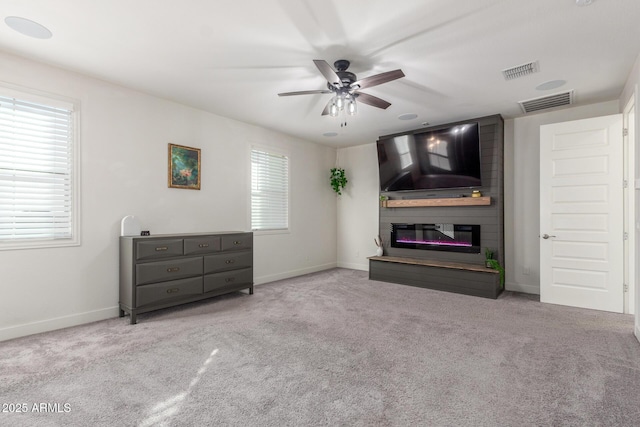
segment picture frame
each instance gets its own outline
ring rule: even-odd
[[[168,188],[174,188],[200,190],[201,184],[201,149],[168,143]]]

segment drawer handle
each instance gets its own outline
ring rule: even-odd
[[[232,277],[233,278],[226,278],[225,281],[227,283],[233,282],[236,279]]]
[[[172,289],[167,289],[167,291],[166,292],[170,294],[172,293],[176,293],[179,292],[180,289],[178,288],[170,288]]]
[[[204,243],[197,245],[201,248],[208,248],[209,246],[209,244],[207,243]]]
[[[232,264],[236,261],[233,259],[229,259],[231,260],[226,260],[225,263],[228,264]]]
[[[241,245],[242,243],[242,241],[234,241],[234,245]]]
[[[166,246],[162,246],[164,247],[157,247],[156,246],[155,251],[164,251],[168,250],[168,247]]]
[[[178,267],[169,267],[171,268],[167,268],[167,272],[177,272],[181,269]]]

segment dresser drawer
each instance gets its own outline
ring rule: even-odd
[[[137,307],[141,307],[149,304],[160,303],[189,296],[199,295],[203,293],[203,286],[202,277],[191,278],[171,281],[140,286],[136,288]]]
[[[204,293],[220,290],[224,290],[226,288],[233,288],[244,284],[251,285],[253,282],[253,268],[246,268],[246,269],[230,271],[226,272],[211,274],[204,276]]]
[[[245,233],[241,234],[222,235],[222,251],[233,250],[237,250],[248,249],[252,248],[253,237],[251,233]]]
[[[166,239],[158,240],[140,241],[136,242],[136,260],[142,260],[175,256],[179,256],[183,254],[183,239]]]
[[[190,237],[184,239],[184,255],[203,254],[203,253],[218,252],[221,250],[221,240],[219,236],[204,236],[200,237]]]
[[[242,252],[231,252],[205,256],[204,259],[204,274],[219,272],[229,270],[233,270],[251,267],[253,264],[253,253],[250,251],[246,251]]]
[[[148,283],[165,281],[184,278],[203,274],[203,264],[202,257],[193,257],[189,258],[185,258],[145,263],[136,265],[136,285],[142,285]]]

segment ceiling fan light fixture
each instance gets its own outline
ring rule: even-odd
[[[332,117],[337,117],[340,110],[339,109],[337,103],[337,99],[335,98],[338,98],[337,96],[333,98],[329,107],[329,115]]]
[[[347,103],[347,113],[352,116],[356,115],[357,111],[357,105],[355,99],[351,98],[350,98]]]

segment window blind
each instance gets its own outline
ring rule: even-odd
[[[288,208],[289,188],[288,157],[280,154],[271,153],[254,149],[251,153],[251,221],[253,230],[281,230],[288,229]]]
[[[69,239],[73,238],[74,223],[73,198],[73,119],[72,108],[63,108],[56,106],[50,106],[0,95],[0,242]]]

